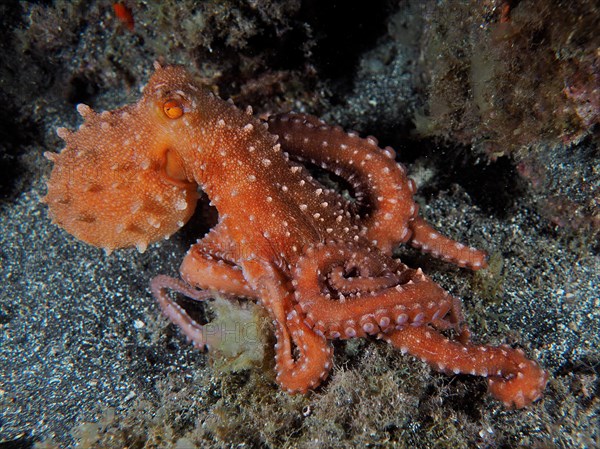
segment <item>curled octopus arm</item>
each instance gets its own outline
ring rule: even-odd
[[[377,141],[374,137],[360,138],[357,133],[344,131],[341,127],[328,125],[316,117],[304,114],[284,114],[272,116],[269,120],[269,130],[277,134],[283,151],[288,152],[293,159],[314,164],[339,176],[352,186],[357,201],[361,223],[366,231],[366,238],[386,253],[391,254],[392,246],[409,238],[407,223],[417,212],[417,207],[412,199],[414,184],[407,179],[405,167],[395,162],[396,153],[389,147],[380,149]]]
[[[299,162],[309,162],[338,175],[352,186],[357,201],[361,223],[365,230],[365,237],[388,256],[397,244],[409,241],[412,246],[420,248],[436,257],[463,267],[478,270],[487,266],[487,256],[485,252],[471,248],[442,235],[418,215],[418,206],[413,199],[416,188],[414,181],[407,176],[406,168],[395,160],[396,152],[390,147],[380,148],[375,137],[360,138],[357,133],[344,131],[341,127],[328,125],[316,117],[305,114],[291,113],[271,116],[269,120],[269,130],[277,134],[283,150]]]
[[[152,293],[159,305],[164,315],[177,325],[194,346],[202,350],[210,347],[212,342],[206,333],[204,327],[191,318],[184,308],[168,295],[169,290],[179,293],[190,299],[201,302],[208,300],[218,293],[228,297],[244,297],[256,299],[252,289],[247,285],[240,268],[229,256],[222,242],[226,240],[223,230],[217,225],[206,237],[190,248],[180,268],[183,280],[176,279],[165,275],[160,275],[153,278],[150,285]],[[213,333],[212,338],[217,338]]]
[[[373,335],[410,324],[416,326],[441,319],[454,307],[453,298],[418,269],[414,270],[396,260],[377,251],[347,242],[331,241],[310,248],[300,259],[294,272],[295,300],[299,305],[308,322],[315,331],[332,339],[338,338],[343,339]]]
[[[244,268],[253,282],[253,287],[260,292],[263,306],[269,311],[275,330],[276,342],[275,346],[276,380],[279,385],[289,393],[304,393],[320,384],[328,375],[333,363],[333,349],[324,336],[317,333],[306,323],[302,311],[294,304],[289,283],[274,265],[254,260],[245,263]]]

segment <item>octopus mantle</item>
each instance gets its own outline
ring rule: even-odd
[[[208,345],[202,328],[166,292],[173,289],[201,302],[216,292],[255,300],[268,310],[275,326],[277,383],[292,394],[317,387],[331,371],[333,353],[330,340],[378,336],[394,346],[429,363],[436,370],[454,374],[465,373],[487,377],[490,393],[510,407],[523,407],[540,398],[547,382],[547,373],[517,349],[474,344],[462,317],[461,304],[419,270],[410,268],[391,256],[393,247],[404,242],[452,263],[475,270],[486,267],[486,254],[443,236],[420,217],[413,197],[415,186],[391,148],[379,148],[376,138],[363,138],[304,114],[273,115],[267,122],[253,117],[251,108],[242,111],[194,82],[182,67],[157,65],[140,101],[113,111],[97,113],[84,104],[77,107],[85,121],[76,132],[58,128],[58,134],[67,144],[61,153],[45,153],[54,164],[45,201],[54,222],[79,239],[108,251],[135,245],[141,252],[151,243],[170,236],[183,226],[194,211],[200,187],[220,213],[217,226],[190,248],[181,266],[181,280],[161,275],[152,280],[151,288],[163,311],[200,349]],[[317,165],[346,180],[354,193],[351,201],[312,178],[305,164]]]

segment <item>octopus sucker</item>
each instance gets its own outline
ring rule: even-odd
[[[84,122],[76,132],[61,128],[56,131],[67,145],[60,153],[44,153],[54,165],[43,202],[47,204],[51,220],[76,237],[109,253],[120,248],[135,247],[142,253],[148,246],[177,232],[193,215],[200,187],[218,211],[218,224],[187,251],[180,268],[181,279],[160,275],[151,280],[151,290],[162,311],[198,349],[211,348],[203,329],[166,292],[171,289],[201,302],[217,290],[227,297],[249,298],[268,311],[275,331],[275,381],[283,391],[302,394],[326,381],[333,364],[333,349],[329,340],[368,337],[381,338],[401,351],[426,361],[432,368],[450,374],[466,373],[486,377],[491,395],[509,407],[522,408],[541,398],[549,375],[519,349],[472,344],[460,301],[447,293],[419,268],[413,270],[391,255],[395,246],[406,243],[456,265],[474,270],[487,267],[487,253],[451,240],[422,219],[413,197],[417,187],[391,147],[380,148],[376,138],[326,124],[322,119],[306,114],[279,114],[262,121],[254,117],[251,106],[243,110],[223,100],[198,83],[183,67],[154,63],[155,70],[137,103],[98,114],[84,104],[76,107]],[[307,164],[317,165],[341,177],[355,192],[351,201],[335,189],[326,187],[310,175]]]

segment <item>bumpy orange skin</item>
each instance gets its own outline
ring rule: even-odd
[[[547,372],[514,348],[471,344],[459,303],[419,270],[413,270],[392,257],[392,248],[404,242],[458,265],[476,270],[486,267],[486,253],[446,238],[418,216],[418,208],[413,199],[415,185],[391,148],[380,149],[374,137],[360,138],[305,114],[277,115],[265,123],[253,117],[251,109],[243,111],[196,84],[183,67],[157,67],[138,103],[99,115],[83,104],[77,108],[86,121],[77,132],[58,129],[67,146],[60,154],[46,154],[55,163],[45,200],[52,220],[79,239],[108,251],[134,245],[143,251],[149,244],[174,233],[193,215],[199,187],[206,193],[219,212],[219,223],[187,253],[181,267],[181,280],[158,276],[150,285],[164,313],[199,347],[209,346],[202,326],[192,320],[165,292],[172,288],[201,302],[215,291],[256,300],[270,312],[275,329],[277,382],[289,392],[304,392],[319,385],[331,370],[333,353],[329,340],[375,335],[445,372],[488,376],[491,394],[510,407],[523,407],[540,398],[547,382]],[[357,199],[353,202],[321,184],[303,167],[306,162],[319,165],[348,181]],[[449,340],[441,331],[453,328],[459,338]]]

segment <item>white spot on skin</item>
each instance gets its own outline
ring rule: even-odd
[[[130,211],[133,215],[134,214],[141,208],[142,204],[142,203],[138,201],[131,206]]]

